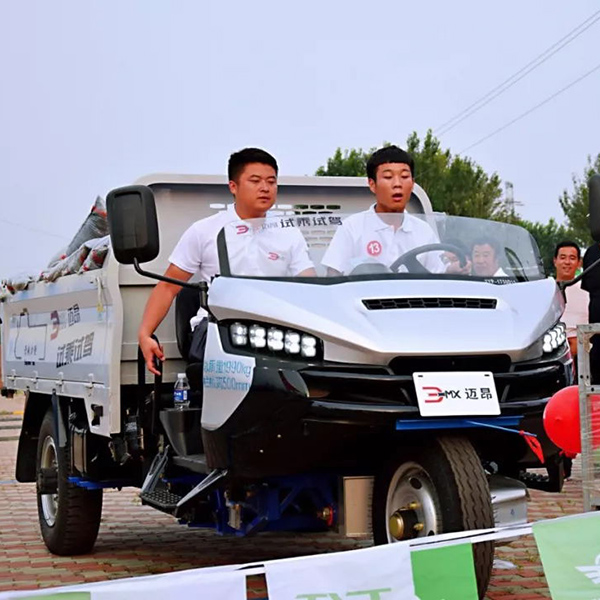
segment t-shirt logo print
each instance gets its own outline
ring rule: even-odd
[[[268,254],[268,258],[271,260],[277,260],[280,258],[279,254],[278,254],[274,252],[269,252]]]
[[[382,250],[382,246],[380,242],[375,240],[371,241],[367,244],[367,253],[371,256],[378,256],[381,254]]]
[[[245,225],[237,225],[236,227],[237,233],[238,235],[246,233],[249,231],[249,227]]]

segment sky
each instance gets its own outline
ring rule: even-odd
[[[284,2],[280,1],[122,0],[0,0],[0,279],[22,272],[39,272],[55,252],[68,243],[87,214],[96,196],[153,172],[224,174],[229,153],[246,146],[261,146],[276,155],[282,175],[311,175],[337,148],[374,147],[387,140],[403,146],[409,133],[434,130],[492,90],[600,9],[594,0],[571,3],[556,0],[481,2],[472,0],[405,2],[401,0]],[[557,199],[575,174],[582,174],[588,156],[600,154],[600,69],[522,119],[465,153],[485,169],[512,183],[520,214],[530,220],[564,219]],[[443,147],[457,154],[541,102],[595,67],[600,59],[600,20],[501,96],[439,138]]]

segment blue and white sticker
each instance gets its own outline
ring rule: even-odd
[[[208,327],[203,372],[203,393],[202,426],[209,430],[217,429],[225,423],[245,398],[251,386],[255,364],[255,359],[251,357],[228,354],[223,349],[216,323],[209,323]]]

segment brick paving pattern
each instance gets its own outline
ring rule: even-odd
[[[0,402],[0,591],[30,589],[160,573],[218,565],[259,562],[273,559],[345,550],[369,545],[369,541],[356,542],[334,534],[294,534],[270,533],[244,539],[223,538],[213,533],[178,525],[174,519],[141,504],[134,489],[105,491],[102,524],[93,554],[77,557],[55,557],[47,551],[39,535],[34,484],[17,484],[14,480],[14,467],[17,448],[18,422],[13,411],[5,411],[5,402]],[[550,597],[533,536],[525,536],[508,546],[497,549],[496,557],[514,564],[516,568],[495,570],[487,596],[491,600],[532,600]],[[576,472],[561,494],[549,494],[532,490],[528,508],[530,521],[578,513],[583,511],[580,475]],[[255,600],[267,598],[264,577],[248,577],[248,598]]]

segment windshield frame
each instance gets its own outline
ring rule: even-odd
[[[447,272],[441,273],[421,273],[399,272],[364,274],[346,274],[319,276],[281,276],[241,275],[232,273],[227,249],[226,236],[226,230],[229,224],[224,225],[217,235],[217,252],[220,272],[217,276],[242,279],[300,283],[304,284],[333,285],[350,282],[362,281],[409,280],[420,280],[467,281],[503,285],[539,281],[551,277],[545,271],[539,248],[535,239],[528,230],[518,225],[470,217],[458,217],[460,218],[469,219],[517,228],[528,234],[538,263],[539,273],[535,275],[480,276],[472,273],[468,274]],[[440,216],[451,218],[458,218],[444,213],[418,214],[411,213],[417,217]],[[287,215],[267,215],[267,219],[291,218]],[[301,215],[290,215],[296,217]]]

